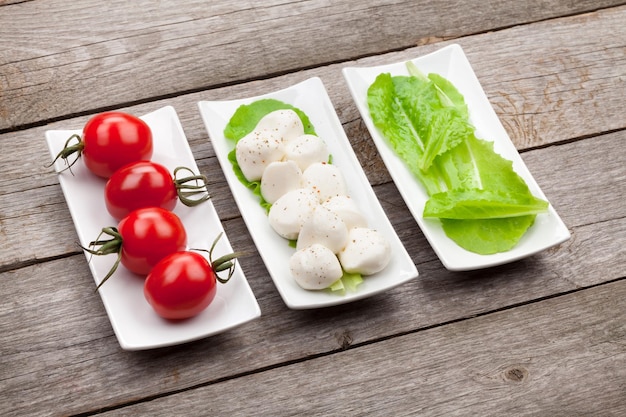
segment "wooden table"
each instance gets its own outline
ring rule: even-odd
[[[0,150],[3,174],[0,183],[0,414],[4,416],[69,415],[443,415],[626,416],[626,104],[626,5],[619,0],[541,1],[492,0],[488,1],[256,1],[105,2],[92,0],[0,1]],[[91,115],[112,108],[141,115],[167,105],[175,106],[200,170],[209,177],[214,204],[234,248],[252,253],[240,262],[263,314],[260,318],[219,335],[175,347],[135,352],[120,349],[82,252],[76,247],[76,233],[56,175],[51,169],[43,132],[49,129],[79,129]],[[197,110],[197,101],[246,97],[280,89],[313,76],[321,77],[354,149],[376,193],[420,273],[417,279],[377,296],[337,307],[303,311],[288,310],[277,292],[238,211]],[[537,182],[568,227],[573,237],[562,245],[512,264],[471,272],[448,272],[441,264],[406,207],[379,156],[349,94],[341,68],[397,62],[426,54],[450,43],[461,44],[493,106]]]

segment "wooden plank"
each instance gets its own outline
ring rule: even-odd
[[[95,0],[59,1],[33,1],[4,6],[0,15],[0,121],[0,131],[77,114],[208,88],[380,53],[557,17],[586,12],[621,4],[620,0],[590,0],[571,2],[534,0],[525,2],[509,1],[468,3],[464,1],[392,2],[361,2],[357,5],[347,0],[331,2],[269,1],[242,4],[229,1],[212,1],[210,7],[200,0],[178,2],[176,7],[144,0],[113,7]],[[621,24],[618,30],[598,37],[605,42],[609,39],[623,39]],[[513,41],[531,44],[525,37],[533,33],[524,33],[524,37]]]
[[[53,410],[58,414],[80,413],[114,405],[127,403],[222,380],[314,356],[330,354],[353,345],[362,345],[526,303],[592,285],[618,280],[626,275],[625,257],[626,223],[623,218],[573,228],[574,238],[562,247],[513,264],[491,269],[487,272],[454,273],[443,270],[438,261],[422,262],[421,255],[409,248],[419,266],[420,278],[379,296],[339,307],[310,311],[294,311],[286,308],[267,274],[258,255],[247,256],[241,263],[262,311],[259,319],[225,333],[187,345],[142,352],[121,352],[97,295],[83,255],[22,268],[0,274],[0,294],[4,295],[0,309],[0,396],[7,415],[35,415]],[[249,239],[241,219],[225,223],[227,234],[233,237],[235,248],[249,249]],[[408,236],[410,245],[423,240]],[[614,308],[612,317],[624,309]],[[585,312],[585,303],[578,306]]]
[[[626,414],[626,330],[623,313],[626,281],[615,283],[445,326],[423,331],[338,353],[205,386],[109,412],[104,416],[170,414],[197,415],[208,413],[215,415],[366,415],[371,416],[408,415],[432,416],[449,415],[481,415],[617,416]]]

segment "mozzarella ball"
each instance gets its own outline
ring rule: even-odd
[[[311,216],[315,208],[319,203],[315,194],[311,189],[296,189],[286,193],[275,202],[271,207],[268,216],[269,223],[273,230],[281,236],[287,239],[292,240],[297,239],[303,225]]]
[[[271,132],[263,130],[254,130],[238,141],[236,145],[236,159],[241,169],[243,174],[248,181],[256,181],[260,180],[266,167],[271,163],[282,159],[284,155],[282,144],[280,138]]]
[[[303,225],[298,238],[296,249],[302,249],[315,244],[321,244],[329,248],[333,253],[337,253],[343,249],[348,242],[348,230],[344,222],[335,213],[320,205],[314,209],[312,214]]]
[[[329,156],[329,152],[326,144],[322,139],[317,136],[309,134],[304,134],[288,142],[285,147],[285,158],[297,162],[302,172],[312,164],[318,162],[328,162]]]
[[[347,195],[347,189],[344,178],[339,168],[331,164],[318,162],[310,165],[307,169],[303,171],[303,186],[309,188],[313,189],[316,193],[320,202],[321,203],[330,198],[339,195]]]
[[[269,113],[260,120],[254,130],[273,132],[275,136],[279,138],[282,143],[286,143],[304,134],[304,128],[301,120],[297,113],[290,109],[281,109]]]
[[[349,273],[360,273],[363,275],[370,275],[378,272],[385,268],[391,258],[391,251],[389,243],[382,234],[374,230],[366,228],[354,228],[350,230],[347,246],[337,255],[344,270]]]
[[[328,248],[319,244],[315,244],[306,248],[297,251],[291,256],[289,264],[291,273],[297,283],[303,288],[309,290],[320,290],[328,287],[343,276],[343,272],[341,266],[335,254]]]
[[[349,230],[355,227],[367,227],[368,224],[366,219],[362,213],[361,213],[353,199],[349,196],[345,195],[340,195],[329,198],[321,204],[339,216],[343,221],[348,229]]]
[[[264,171],[269,164],[283,159],[285,154],[285,146],[287,142],[304,134],[304,128],[298,115],[292,110],[278,110],[268,114],[262,118],[251,132],[239,140],[236,145],[236,159],[247,181],[257,181],[261,179]]]
[[[276,161],[269,164],[266,168],[261,179],[261,194],[268,203],[272,204],[281,197],[288,192],[296,189],[301,188],[301,183],[302,173],[297,164],[293,161]]]

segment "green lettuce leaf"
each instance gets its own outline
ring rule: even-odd
[[[465,138],[472,134],[474,130],[471,124],[460,117],[454,108],[443,108],[434,112],[429,125],[428,134],[426,138],[426,147],[420,161],[420,169],[427,171],[433,163],[436,157],[441,155],[461,144]]]
[[[430,198],[425,205],[423,216],[440,218],[446,235],[467,250],[482,254],[511,250],[534,222],[536,214],[547,211],[548,203],[533,196],[522,178],[513,170],[512,163],[494,151],[493,143],[476,137],[474,128],[469,119],[469,112],[463,96],[448,80],[437,74],[424,75],[413,63],[406,63],[411,76],[392,76],[387,73],[380,74],[368,89],[368,106],[374,124],[425,189]]]
[[[356,291],[357,287],[363,282],[363,278],[361,274],[355,273],[348,273],[344,271],[343,276],[325,290],[335,293],[339,293],[344,294],[348,291],[348,292],[352,292]]]
[[[432,113],[428,99],[437,103],[436,93],[428,84],[416,78],[402,77],[393,77],[386,72],[378,76],[368,91],[368,104],[373,122],[394,150],[412,172],[426,188],[428,193],[442,191],[437,178],[422,171],[420,163],[426,147],[424,139],[427,135]],[[422,101],[418,99],[421,95],[426,98]]]
[[[236,142],[252,131],[263,117],[272,112],[278,110],[290,109],[296,112],[300,118],[303,124],[305,133],[310,134],[315,134],[314,128],[307,115],[301,110],[291,105],[275,99],[261,99],[249,104],[241,105],[235,112],[228,123],[225,127],[224,132],[225,137]]]
[[[452,190],[432,195],[426,203],[423,213],[424,217],[432,217],[452,219],[488,219],[513,217],[537,214],[543,212],[548,208],[548,203],[529,194],[504,193],[481,189],[469,189],[467,190]]]
[[[448,237],[461,247],[467,250],[484,255],[486,255],[509,251],[515,247],[526,232],[533,225],[536,215],[528,215],[509,218],[493,219],[462,220],[454,219],[441,219],[442,228]]]

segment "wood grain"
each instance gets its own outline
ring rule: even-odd
[[[136,1],[131,4],[121,1],[114,2],[50,0],[28,2],[4,6],[0,15],[0,112],[0,131],[112,107],[245,81],[438,41],[469,35],[570,14],[580,13],[620,4],[617,0],[554,2],[548,7],[540,0],[526,2],[495,0],[468,4],[464,1],[400,1],[387,3],[338,1],[266,1],[241,4],[230,1],[187,1],[174,7],[166,2]]]
[[[0,414],[4,416],[77,415],[216,415],[482,415],[619,416],[626,414],[626,334],[624,323],[626,284],[626,157],[623,151],[626,129],[622,103],[626,92],[626,7],[618,1],[487,1],[377,2],[321,1],[207,2],[186,0],[172,7],[163,2],[30,1],[0,2],[0,241]],[[141,115],[167,105],[175,106],[200,170],[210,178],[213,202],[234,248],[251,253],[240,262],[263,313],[259,319],[221,334],[181,346],[141,352],[121,351],[82,253],[78,250],[74,228],[55,173],[45,166],[50,159],[43,136],[46,129],[80,129],[91,114],[105,108],[118,108]],[[316,75],[322,79],[364,170],[421,276],[381,295],[343,306],[309,311],[289,311],[279,296],[241,218],[198,113],[196,101],[247,97],[280,89]],[[488,97],[527,166],[572,233],[570,241],[522,261],[484,270],[458,274],[444,269],[417,226],[383,164],[349,94],[341,68],[404,61],[453,43],[462,45]],[[290,42],[272,42],[275,36]]]
[[[623,310],[626,293],[626,282],[622,281],[597,288],[527,305],[511,311],[504,311],[371,344],[362,345],[334,355],[315,358],[187,391],[103,414],[109,416],[134,414],[149,415],[157,413],[195,415],[207,413],[214,415],[274,415],[287,416],[364,415],[373,416],[406,415],[434,416],[447,415],[479,415],[483,416],[522,415],[576,416],[591,415],[616,416],[626,414],[626,367],[625,324],[622,315],[616,315],[614,311]],[[606,387],[601,393],[593,389],[598,385]],[[298,395],[293,395],[293,387],[297,387]]]

